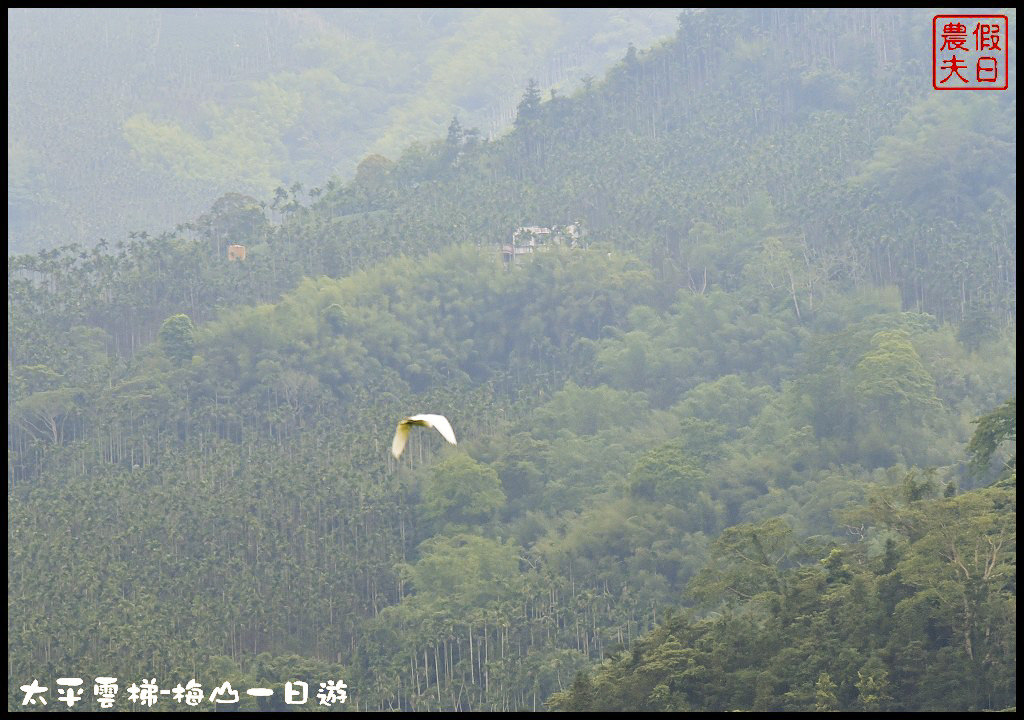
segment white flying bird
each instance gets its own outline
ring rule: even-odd
[[[451,425],[447,418],[441,415],[429,414],[418,414],[404,419],[399,422],[393,439],[391,451],[396,460],[402,454],[407,442],[411,426],[416,425],[434,429],[438,431],[448,443],[455,445],[457,442]]]

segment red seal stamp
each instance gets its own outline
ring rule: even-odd
[[[936,15],[933,19],[933,87],[938,90],[1005,90],[1008,86],[1008,17],[1004,15]]]

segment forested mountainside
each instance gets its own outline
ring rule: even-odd
[[[543,88],[564,92],[577,88],[583,78],[604,73],[633,44],[642,48],[672,35],[678,10],[667,8],[163,8],[13,8],[8,10],[8,252],[23,253],[78,242],[90,247],[98,237],[118,238],[131,231],[161,232],[198,213],[227,191],[270,197],[276,186],[320,185],[333,175],[350,178],[360,158],[372,151],[396,158],[412,141],[430,142],[443,133],[453,114],[488,137],[506,132],[527,77],[536,77]]]
[[[288,679],[345,680],[351,709],[971,710],[1015,707],[1015,93],[936,93],[928,86],[931,16],[922,10],[685,12],[673,42],[627,55],[606,77],[569,98],[526,88],[511,135],[489,142],[452,120],[446,138],[407,150],[395,161],[369,154],[350,183],[284,188],[265,201],[235,192],[174,232],[15,256],[9,262],[9,708],[22,708],[24,683],[108,676],[131,682],[275,687],[273,699],[245,697],[239,707],[284,708],[279,691]],[[503,261],[501,250],[518,226],[582,226],[583,239]],[[396,422],[419,411],[447,415],[460,441],[450,448],[433,432],[415,431],[400,462],[387,452]],[[245,260],[227,260],[228,245],[244,245]]]

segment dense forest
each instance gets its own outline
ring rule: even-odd
[[[526,83],[510,134],[493,140],[450,116],[446,134],[394,156],[365,155],[351,180],[281,187],[261,198],[240,187],[175,229],[9,256],[8,410],[9,709],[23,709],[23,684],[53,686],[57,677],[85,677],[84,710],[96,709],[92,678],[116,676],[123,689],[134,682],[274,687],[273,698],[243,697],[240,708],[284,709],[279,692],[287,680],[345,680],[351,710],[995,710],[1015,707],[1015,91],[941,94],[930,88],[931,14],[914,10],[752,10],[683,12],[675,39],[644,51],[633,48],[603,77],[566,96]],[[501,249],[519,226],[579,225],[583,240],[503,261]],[[397,421],[419,412],[447,415],[459,439],[453,448],[433,432],[414,431],[400,461],[388,452]],[[228,261],[228,245],[244,245],[245,260]]]

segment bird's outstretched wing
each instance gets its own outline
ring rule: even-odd
[[[400,422],[397,427],[392,443],[391,452],[396,459],[399,458],[403,451],[407,442],[410,430],[410,424],[407,419]]]
[[[420,414],[408,418],[415,424],[422,424],[430,428],[437,430],[444,438],[449,443],[454,445],[458,444],[451,424],[445,416],[433,414]]]
[[[437,430],[446,441],[454,445],[457,443],[451,424],[445,416],[432,414],[418,414],[404,419],[398,424],[392,444],[392,454],[397,459],[402,453],[407,442],[411,425],[417,425]]]

